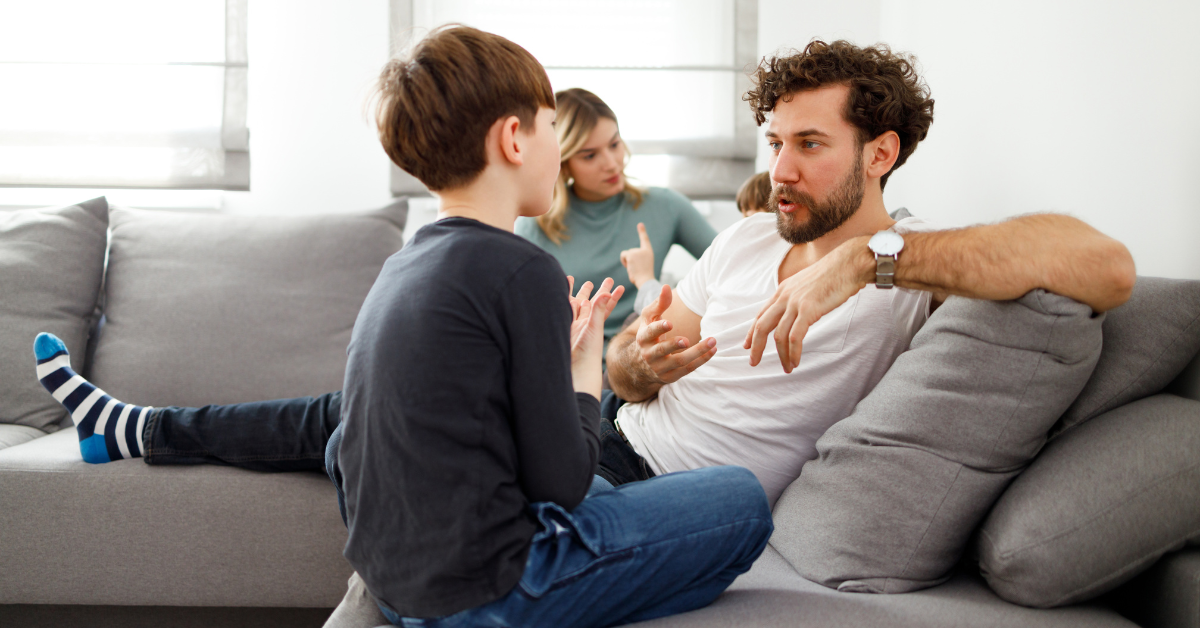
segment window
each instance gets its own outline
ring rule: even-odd
[[[391,0],[393,48],[401,49],[437,26],[454,21],[505,36],[529,50],[545,66],[555,91],[580,86],[602,97],[619,116],[622,134],[634,156],[628,172],[645,184],[669,186],[693,198],[733,198],[739,185],[754,172],[756,127],[748,107],[740,99],[750,86],[746,72],[756,63],[757,5],[756,0]],[[424,192],[418,181],[394,168],[391,187],[395,195]]]
[[[0,22],[0,85],[4,85],[5,97],[0,100],[0,186],[249,190],[248,133],[246,127],[246,0],[196,0],[169,2],[158,0],[40,0],[36,2],[9,3]]]

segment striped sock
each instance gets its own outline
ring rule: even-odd
[[[78,433],[82,457],[86,462],[97,464],[125,458],[141,457],[143,453],[142,431],[152,408],[129,405],[115,400],[71,369],[68,351],[60,339],[49,333],[40,333],[34,341],[34,353],[37,360],[37,376],[42,384],[70,413]]]

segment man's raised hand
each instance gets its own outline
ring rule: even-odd
[[[645,308],[639,321],[639,328],[635,337],[636,349],[645,365],[653,374],[661,385],[676,381],[705,363],[716,353],[716,341],[712,338],[705,339],[690,347],[688,339],[682,336],[663,338],[673,327],[671,322],[662,318],[663,314],[669,309],[672,301],[672,293],[669,285],[663,285],[659,298]]]

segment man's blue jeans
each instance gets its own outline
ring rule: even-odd
[[[664,475],[614,488],[598,475],[587,498],[571,512],[547,501],[530,505],[539,522],[522,578],[513,590],[494,602],[442,618],[424,619],[402,618],[381,605],[383,612],[394,625],[448,628],[483,626],[508,627],[599,627],[619,625],[688,611],[708,605],[739,575],[747,571],[765,547],[773,529],[767,498],[755,476],[744,468],[726,466]]]

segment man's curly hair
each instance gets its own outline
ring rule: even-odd
[[[912,55],[893,52],[884,44],[862,48],[842,39],[828,43],[815,39],[801,52],[779,57],[764,58],[751,76],[754,86],[743,98],[753,110],[757,124],[761,125],[780,99],[789,100],[793,93],[842,83],[850,88],[843,114],[845,119],[857,129],[860,146],[891,129],[899,135],[900,149],[895,165],[881,178],[881,189],[893,171],[903,165],[921,140],[925,139],[933,119],[934,100],[930,96],[928,87],[915,70],[916,60]]]

